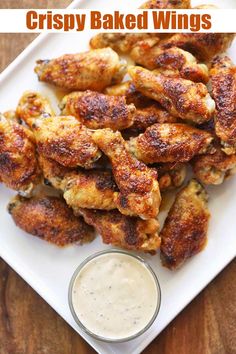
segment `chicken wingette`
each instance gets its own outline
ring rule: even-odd
[[[64,192],[63,196],[69,206],[75,211],[79,208],[81,208],[111,210],[116,208],[116,198],[118,193],[118,189],[114,181],[112,174],[109,170],[104,170],[94,169],[96,170],[84,171],[79,171],[71,173],[65,176],[62,182],[61,186]]]
[[[157,170],[158,176],[159,187],[161,192],[163,192],[177,188],[181,186],[184,182],[186,177],[187,171],[186,164],[176,162],[178,163],[163,163],[153,166]]]
[[[85,223],[82,217],[76,217],[73,213],[72,209],[70,209],[62,198],[50,196],[38,196],[27,199],[17,196],[9,202],[8,209],[16,225],[28,233],[54,244],[58,246],[63,246],[74,243],[81,243],[93,240],[93,228]]]
[[[194,56],[188,52],[176,47],[169,48],[164,50],[157,45],[150,48],[143,42],[139,42],[137,46],[135,46],[131,52],[131,57],[136,63],[141,65],[150,70],[158,69],[158,68],[170,70],[174,71],[175,75],[191,81],[207,83],[209,79],[208,67],[204,64],[199,64]]]
[[[123,215],[117,210],[108,211],[96,210],[80,209],[79,213],[83,216],[86,223],[94,227],[101,236],[104,243],[130,250],[150,252],[155,252],[160,246],[160,239],[158,235],[159,224],[156,219],[143,220],[136,217],[131,217]]]
[[[8,187],[18,191],[23,195],[27,195],[30,194],[34,186],[40,182],[40,172],[38,166],[36,152],[36,147],[34,137],[30,130],[14,121],[7,118],[0,114],[0,177],[3,183]]]
[[[16,110],[17,117],[24,121],[31,129],[36,119],[40,118],[44,118],[52,116],[56,115],[55,114],[47,98],[41,95],[40,93],[32,91],[28,91],[23,94],[18,103]]]
[[[139,160],[149,164],[163,162],[186,162],[192,159],[196,155],[215,151],[212,145],[213,137],[210,133],[181,123],[167,123],[159,124],[157,123],[148,128],[145,132],[137,137],[131,138],[128,143],[129,148],[131,153]]]
[[[175,201],[170,210],[160,234],[161,238],[161,254],[162,264],[166,267],[172,270],[179,267],[189,258],[201,251],[206,245],[208,224],[210,215],[207,205],[207,194],[203,187],[195,180],[191,180],[186,187],[183,188],[177,195]]]
[[[216,134],[221,140],[223,147],[223,151],[227,154],[236,154],[236,67],[230,59],[229,57],[225,56],[220,57],[218,56],[213,59],[212,67],[210,73],[211,77],[212,95],[216,103],[215,124],[215,130]]]
[[[96,92],[90,91],[86,91],[84,92],[74,92],[64,97],[60,105],[63,115],[71,115],[77,118],[82,124],[91,129],[110,128],[113,130],[122,130],[128,128],[133,124],[135,112],[135,106],[132,104],[127,105],[125,96],[111,96]]]
[[[127,144],[119,132],[114,132],[109,129],[102,129],[94,132],[93,136],[93,140],[110,160],[115,181],[120,191],[117,196],[117,207],[121,213],[132,216],[138,216],[144,219],[154,218],[158,215],[161,198],[157,178],[157,173],[153,169],[149,168],[130,154]]]
[[[221,53],[225,52],[230,46],[234,38],[234,34],[230,33],[178,33],[160,42],[160,47],[163,49],[167,49],[173,47],[178,47],[184,50],[193,54],[199,60],[205,61],[207,62],[211,61],[214,56]]]
[[[193,169],[193,171],[197,179],[202,183],[208,185],[217,185],[222,183],[228,177],[236,173],[236,155],[228,155],[223,152],[218,145],[214,154],[205,154],[200,156],[196,156],[191,162]]]
[[[126,61],[121,61],[117,53],[110,48],[105,48],[103,49],[99,49],[77,54],[67,54],[55,59],[47,60],[38,60],[35,69],[39,80],[65,89],[76,90],[86,90],[88,89],[98,91],[102,91],[107,86],[121,82],[126,70]]]
[[[60,116],[58,117],[50,117],[36,120],[33,126],[39,154],[42,154],[45,158],[54,160],[65,167],[76,167],[78,166],[86,168],[91,168],[94,162],[100,158],[101,153],[93,141],[91,136],[91,132],[75,118],[71,116]]]
[[[205,85],[201,83],[193,83],[192,81],[179,78],[174,78],[161,74],[156,74],[148,70],[141,67],[130,66],[128,71],[137,89],[145,95],[157,101],[171,114],[176,117],[180,117],[184,120],[190,120],[199,124],[211,119],[215,109],[215,104],[209,94]]]

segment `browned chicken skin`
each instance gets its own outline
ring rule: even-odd
[[[151,39],[154,39],[156,43],[158,40],[158,34],[154,33],[100,33],[96,35],[90,40],[90,45],[93,49],[104,48],[109,47],[121,53],[128,53],[139,41],[143,41]]]
[[[27,91],[21,97],[17,106],[16,113],[18,117],[22,120],[30,127],[34,124],[35,120],[39,118],[44,118],[48,117],[53,116],[55,115],[51,106],[49,102],[46,97],[43,97],[40,93],[32,91]]]
[[[174,123],[170,124],[166,123],[160,124],[157,123],[148,128],[144,133],[135,138],[131,138],[129,142],[129,148],[133,155],[139,160],[149,164],[161,162],[186,162],[192,159],[194,155],[201,154],[212,151],[211,143],[214,138],[207,132],[184,124]]]
[[[82,124],[91,129],[110,128],[113,130],[122,130],[128,128],[133,124],[135,111],[135,107],[133,104],[127,105],[126,102],[125,96],[109,96],[101,93],[90,91],[86,91],[84,92],[74,92],[64,97],[64,98],[60,106],[62,110],[62,115],[71,115],[77,118]]]
[[[104,243],[130,250],[144,251],[149,252],[155,252],[160,246],[160,239],[158,235],[159,224],[157,220],[153,219],[145,220],[135,217],[131,217],[123,215],[117,210],[107,211],[96,210],[80,209],[80,213],[88,224],[94,226],[95,228],[101,236]]]
[[[164,163],[153,166],[155,168],[156,168],[158,175],[158,180],[161,193],[162,192],[163,192],[174,189],[179,187],[184,183],[186,176],[187,171],[186,166],[186,164],[182,163]]]
[[[212,66],[210,73],[211,77],[212,93],[214,99],[216,103],[215,124],[215,130],[216,134],[221,140],[223,147],[223,151],[228,154],[236,154],[236,67],[232,62],[229,57],[225,56],[220,57],[218,56],[213,59]]]
[[[224,52],[228,49],[232,42],[234,38],[234,34],[230,33],[177,33],[171,37],[160,42],[160,48],[167,49],[173,47],[177,47],[181,48],[186,51],[192,53],[199,60],[207,61],[207,62],[211,61],[214,56]]]
[[[156,74],[148,70],[141,67],[130,66],[128,71],[137,89],[145,95],[157,101],[171,114],[176,117],[179,117],[185,120],[190,120],[199,124],[204,122],[210,120],[215,108],[214,102],[211,98],[205,85],[201,83],[194,83],[191,81],[180,78],[174,78],[161,74]]]
[[[139,42],[137,46],[135,46],[131,52],[131,57],[136,63],[141,65],[150,70],[158,69],[158,68],[171,70],[174,71],[175,75],[191,81],[207,83],[209,79],[208,70],[207,66],[204,64],[198,64],[194,56],[191,54],[179,48],[174,47],[167,49],[163,49],[156,45],[150,48],[144,42]]]
[[[161,199],[157,178],[157,173],[135,158],[129,153],[126,143],[119,132],[114,132],[108,129],[94,131],[93,140],[108,157],[111,161],[114,178],[120,191],[117,197],[117,208],[124,214],[132,216],[138,216],[144,219],[153,218],[157,216]]]
[[[107,86],[121,82],[126,70],[126,63],[119,60],[119,55],[110,48],[106,48],[102,49],[99,49],[77,54],[67,54],[55,59],[49,60],[38,60],[34,71],[37,73],[39,80],[49,83],[62,88],[73,90],[86,90],[88,89],[98,91],[102,91]]]
[[[34,197],[30,199],[25,199],[16,195],[10,202],[8,206],[8,209],[16,225],[26,232],[45,240],[58,246],[63,246],[74,243],[81,243],[93,240],[93,230],[90,226],[86,225],[82,218],[76,217],[62,198],[49,196],[38,197]]]
[[[71,116],[61,116],[57,117],[49,117],[44,119],[40,119],[35,122],[33,127],[39,153],[43,155],[45,158],[54,160],[62,165],[66,167],[75,167],[79,166],[87,168],[91,168],[93,164],[101,155],[101,153],[93,141],[91,136],[91,132],[75,118]]]
[[[236,173],[236,155],[227,155],[221,150],[218,145],[214,154],[205,154],[200,156],[196,156],[191,162],[195,176],[201,183],[209,185],[217,185],[222,183],[228,177]]]
[[[207,231],[210,214],[207,207],[207,200],[208,198],[206,193],[202,186],[195,180],[191,180],[188,185],[181,190],[177,195],[174,203],[170,210],[160,235],[161,237],[161,254],[162,264],[166,267],[172,270],[181,266],[187,259],[201,251],[205,246],[207,238]]]
[[[79,208],[98,209],[110,210],[116,208],[116,197],[118,193],[118,189],[114,181],[111,171],[107,170],[101,170],[97,170],[85,171],[78,171],[67,175],[62,182],[62,187],[64,191],[64,195],[63,196],[69,206],[73,208],[75,211]]]
[[[26,128],[14,121],[7,119],[2,115],[0,115],[0,176],[3,183],[8,187],[18,191],[22,194],[26,195],[30,194],[35,184],[39,183],[40,179],[40,173],[37,161],[35,141],[32,133]]]
[[[140,6],[141,9],[187,9],[191,7],[191,1],[189,0],[149,0]]]

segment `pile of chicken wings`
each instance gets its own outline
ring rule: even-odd
[[[106,34],[100,33],[90,40],[91,51],[77,54],[67,54],[55,59],[37,61],[35,71],[39,80],[67,90],[67,94],[59,104],[61,115],[55,114],[48,99],[37,92],[28,91],[23,94],[15,110],[0,115],[0,181],[18,193],[7,206],[16,224],[25,231],[60,246],[72,243],[93,241],[95,229],[101,236],[104,243],[128,249],[155,253],[159,247],[163,265],[174,270],[190,257],[202,250],[206,242],[209,217],[207,203],[208,197],[204,185],[218,185],[236,171],[236,68],[225,52],[234,39],[234,34],[209,33],[173,34]],[[161,231],[159,231],[158,215],[162,197],[165,191],[178,189],[176,197]],[[189,0],[152,0],[143,4],[142,8],[154,9],[165,8],[191,8]],[[185,184],[187,164],[191,167],[195,177]],[[123,53],[129,54],[135,65],[129,65],[119,57]],[[130,79],[123,80],[127,73]]]

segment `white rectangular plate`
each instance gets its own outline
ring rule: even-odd
[[[64,249],[60,249],[25,233],[16,227],[6,209],[9,198],[15,193],[2,186],[0,188],[0,222],[1,228],[0,255],[78,332],[100,353],[105,354],[140,353],[187,304],[228,264],[236,256],[236,220],[235,216],[236,178],[231,178],[221,186],[209,188],[210,200],[209,205],[212,216],[210,224],[208,244],[204,251],[194,257],[179,270],[171,273],[160,265],[159,254],[155,256],[144,255],[154,269],[159,279],[162,291],[162,304],[158,318],[152,326],[145,334],[134,340],[123,344],[108,344],[97,341],[82,333],[74,321],[70,312],[67,300],[68,283],[75,269],[86,257],[95,252],[107,248],[98,238],[89,245],[81,246],[72,246]],[[36,76],[33,71],[35,60],[55,57],[65,53],[76,52],[87,50],[91,32],[73,34],[56,34],[42,35],[38,38],[1,74],[0,83],[1,90],[0,101],[0,110],[14,109],[23,91],[28,90],[38,90],[50,97],[56,107],[57,101],[56,96],[51,87],[38,82]],[[75,8],[106,9],[117,9],[117,1],[88,0],[84,2],[76,1],[71,5]],[[235,0],[223,1],[206,1],[221,6],[235,8]],[[236,42],[230,49],[230,56],[236,61]],[[119,9],[127,7],[127,0],[119,0]],[[135,0],[132,5],[134,8],[139,6],[142,0]],[[204,1],[192,1],[196,5]]]

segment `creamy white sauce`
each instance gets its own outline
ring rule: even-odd
[[[134,335],[143,329],[149,323],[153,316],[157,307],[157,303],[160,301],[155,280],[151,272],[145,266],[142,262],[131,256],[119,253],[110,253],[98,256],[87,263],[78,273],[72,289],[72,302],[74,310],[78,318],[85,327],[91,332],[99,336],[109,339],[123,339]]]

